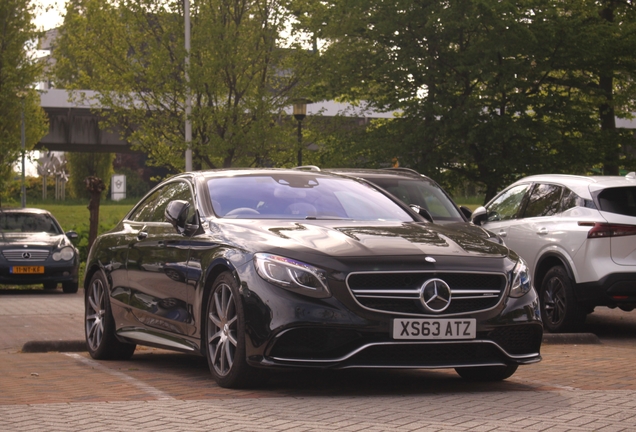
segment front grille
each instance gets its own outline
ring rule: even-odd
[[[45,261],[48,257],[50,252],[49,250],[20,249],[19,249],[17,250],[6,250],[2,251],[3,257],[9,261],[19,261],[25,263],[41,261]],[[29,254],[31,257],[25,257],[24,254]]]
[[[514,355],[530,354],[539,352],[543,334],[542,326],[536,325],[520,325],[514,326],[499,327],[488,334],[488,338],[492,340],[502,347],[508,353]]]
[[[426,272],[373,272],[369,273],[355,273],[350,275],[347,280],[347,285],[358,302],[366,308],[387,313],[400,313],[418,315],[430,315],[431,313],[424,308],[420,299],[421,288],[425,281],[434,278],[443,279],[451,289],[451,301],[449,307],[438,315],[447,315],[477,312],[496,307],[506,289],[507,279],[502,273]]]
[[[483,343],[443,343],[441,344],[399,344],[377,345],[366,348],[348,360],[347,363],[358,366],[383,366],[406,367],[443,367],[502,362],[505,357],[497,347],[491,344]]]

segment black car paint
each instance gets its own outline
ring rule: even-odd
[[[205,354],[205,344],[202,340],[206,299],[216,276],[230,270],[239,284],[247,321],[246,354],[250,364],[260,366],[348,367],[346,362],[287,361],[274,359],[269,355],[278,339],[286,330],[313,326],[356,330],[372,341],[389,342],[392,319],[400,314],[380,313],[363,308],[353,297],[346,284],[346,276],[352,271],[398,271],[409,270],[499,272],[508,277],[518,257],[504,246],[474,236],[465,231],[429,224],[413,213],[414,222],[390,222],[376,223],[335,220],[270,220],[224,219],[215,217],[205,194],[201,193],[204,174],[180,176],[193,182],[201,225],[189,235],[180,235],[169,223],[139,224],[124,219],[112,230],[98,238],[90,251],[84,287],[95,271],[103,271],[110,285],[109,292],[120,338],[152,346]],[[327,271],[331,297],[316,299],[291,292],[270,284],[258,276],[253,265],[253,255],[257,252],[268,252],[317,265]],[[487,338],[489,332],[501,326],[521,325],[541,328],[536,295],[533,291],[517,299],[506,296],[492,309],[470,315],[478,320],[477,339]],[[507,357],[506,362],[524,364],[541,360],[537,350],[527,357]],[[435,264],[425,261],[425,257],[435,258]]]

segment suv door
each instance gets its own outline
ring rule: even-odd
[[[512,227],[519,223],[518,218],[531,184],[527,183],[514,186],[507,189],[502,192],[487,204],[486,208],[487,212],[486,219],[481,225],[484,228],[493,232],[503,238],[507,246],[516,251],[520,246],[514,238],[510,240],[509,233]]]
[[[519,216],[518,223],[510,226],[506,243],[526,260],[532,275],[541,252],[550,245],[555,244],[562,245],[567,238],[570,223],[557,216],[561,211],[561,200],[564,188],[559,185],[544,183],[538,183],[533,185]],[[535,281],[535,287],[540,285],[541,281]]]

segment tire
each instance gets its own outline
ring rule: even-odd
[[[43,284],[43,289],[48,291],[51,290],[55,290],[57,287],[57,283],[53,282],[47,282]]]
[[[575,332],[580,330],[585,320],[586,315],[584,307],[577,302],[574,294],[572,282],[563,266],[554,266],[546,274],[542,282],[540,292],[540,305],[542,318],[544,327],[549,331],[553,333],[566,332]]]
[[[493,366],[473,367],[455,368],[456,371],[463,379],[471,381],[488,382],[502,381],[510,377],[516,372],[518,365],[512,364],[513,365],[501,366]]]
[[[98,271],[92,277],[88,288],[85,293],[85,334],[88,351],[92,358],[102,360],[125,360],[130,358],[135,351],[136,345],[122,342],[117,339],[115,333],[116,328],[108,295],[107,284],[102,274]]]
[[[257,371],[247,364],[245,344],[245,318],[243,306],[238,289],[238,284],[230,272],[224,272],[217,277],[207,301],[205,320],[205,337],[204,341],[207,360],[211,372],[218,385],[225,388],[243,388],[255,385],[259,380]]]
[[[79,286],[78,282],[63,282],[62,285],[64,294],[65,293],[70,293],[68,294],[77,293],[78,291]]]

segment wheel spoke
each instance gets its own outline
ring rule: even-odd
[[[228,371],[232,367],[233,363],[233,355],[232,348],[231,344],[227,343],[225,345],[225,356],[227,363],[227,367]]]
[[[215,328],[220,328],[222,327],[222,323],[221,319],[220,319],[212,313],[209,314],[209,320],[217,327]]]
[[[208,342],[210,345],[213,344],[213,340],[214,341],[221,338],[222,334],[222,330],[220,330],[218,331],[208,339]]]

